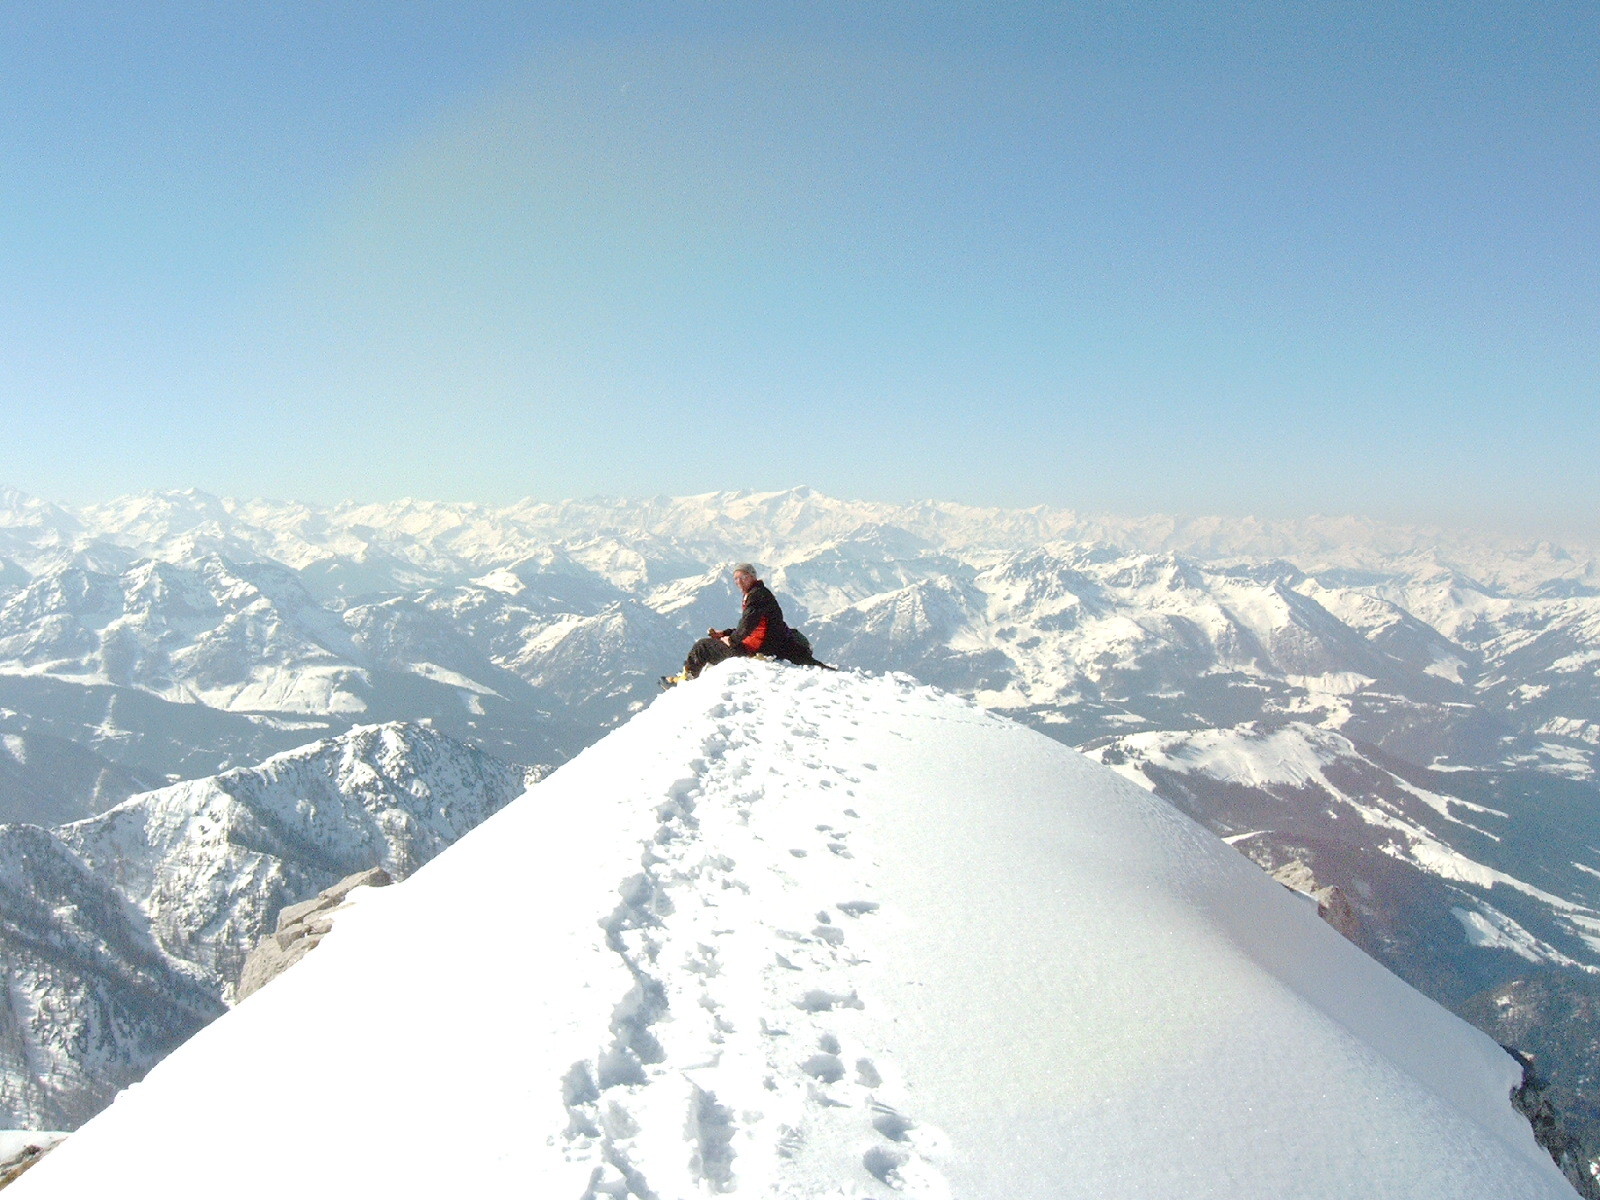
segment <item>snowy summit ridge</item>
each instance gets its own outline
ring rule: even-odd
[[[142,1176],[174,1195],[280,1196],[314,1183],[317,1192],[675,1198],[702,1195],[836,1197],[1568,1197],[1571,1191],[1507,1100],[1519,1069],[1492,1041],[1420,996],[1320,923],[1312,909],[1172,808],[1057,742],[901,676],[869,678],[734,662],[666,695],[396,887],[363,894],[317,952],[184,1045],[19,1182],[20,1196],[94,1194]],[[262,1132],[288,1123],[319,1132],[291,1153],[261,1155]]]

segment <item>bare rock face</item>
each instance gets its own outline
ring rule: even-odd
[[[1272,876],[1286,887],[1310,897],[1317,902],[1319,916],[1348,939],[1357,940],[1359,921],[1355,908],[1341,889],[1335,886],[1319,886],[1309,865],[1303,861],[1296,859],[1271,872]]]
[[[262,987],[309,953],[332,928],[334,914],[345,905],[349,894],[357,888],[389,886],[394,880],[383,867],[375,867],[346,877],[309,900],[284,908],[279,915],[275,932],[260,942],[246,958],[237,990],[237,999],[241,1000]]]

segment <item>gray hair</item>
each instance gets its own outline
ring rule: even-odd
[[[753,565],[747,562],[736,563],[732,568],[733,574],[746,574],[752,577],[758,577],[758,573]]]

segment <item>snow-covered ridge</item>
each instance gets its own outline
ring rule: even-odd
[[[1519,1070],[1493,1043],[1403,985],[1320,923],[1311,909],[1171,808],[1056,742],[912,681],[735,663],[668,694],[397,887],[363,895],[314,955],[198,1035],[24,1178],[19,1195],[96,1194],[139,1176],[180,1195],[279,1196],[307,1188],[429,1194],[609,1196],[1228,1197],[1381,1195],[1567,1197],[1572,1193],[1506,1100]],[[319,1134],[289,1155],[261,1155],[259,1133],[288,1119]],[[424,1053],[396,1053],[427,1030]]]

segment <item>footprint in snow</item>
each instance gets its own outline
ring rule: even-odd
[[[795,1002],[797,1007],[808,1012],[822,1012],[831,1011],[836,1008],[847,1008],[862,1009],[866,1007],[855,992],[844,994],[830,992],[823,989],[811,989],[804,994],[801,999]]]
[[[853,900],[838,903],[835,907],[845,914],[851,917],[858,917],[875,912],[881,907],[878,903],[870,900]]]
[[[898,1149],[880,1146],[873,1146],[867,1150],[863,1158],[863,1167],[874,1177],[886,1185],[897,1189],[901,1187],[899,1171],[908,1161],[910,1155]]]
[[[873,1105],[874,1116],[872,1120],[873,1128],[884,1137],[895,1142],[905,1142],[911,1130],[915,1128],[915,1122],[893,1108],[875,1101]]]
[[[801,1064],[801,1071],[825,1084],[836,1083],[843,1079],[846,1073],[843,1063],[835,1054],[821,1053],[812,1056]]]

